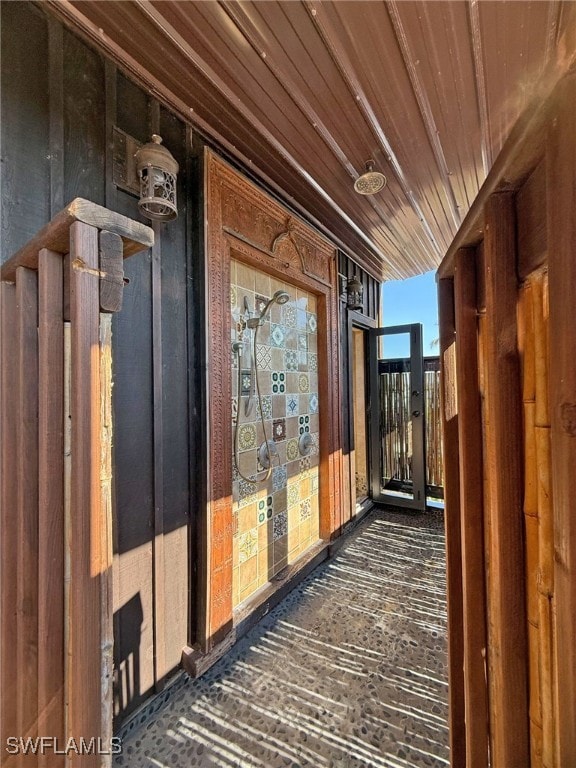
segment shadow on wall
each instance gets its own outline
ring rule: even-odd
[[[121,720],[124,712],[129,709],[132,701],[142,696],[140,689],[140,655],[141,633],[143,621],[143,608],[139,592],[124,605],[114,613],[114,626],[122,626],[122,645],[115,638],[114,651],[114,675],[113,686],[114,708],[114,717],[116,721]]]

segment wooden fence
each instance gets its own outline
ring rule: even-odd
[[[56,768],[68,762],[78,766],[98,766],[110,759],[97,751],[109,747],[112,723],[111,466],[111,314],[120,308],[123,282],[122,258],[152,245],[152,231],[147,227],[78,198],[52,220],[37,236],[3,265],[1,272],[1,352],[0,413],[1,440],[0,597],[1,607],[0,652],[1,671],[0,732],[4,766],[36,765]],[[57,740],[45,744],[38,755],[6,754],[6,740],[42,736]],[[92,744],[87,754],[58,755],[72,737],[76,746],[93,738],[103,740]]]

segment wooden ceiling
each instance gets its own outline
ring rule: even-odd
[[[435,268],[445,253],[518,116],[543,95],[573,61],[575,4],[551,0],[547,2],[460,0],[449,2],[381,2],[374,0],[301,1],[89,0],[52,0],[53,10],[98,44],[155,93],[299,211],[305,211],[373,275],[387,279],[406,277]],[[387,188],[373,197],[361,197],[353,191],[353,183],[370,157],[387,178]]]

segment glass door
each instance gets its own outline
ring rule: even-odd
[[[373,501],[420,510],[426,509],[424,422],[424,391],[422,337],[422,326],[417,324],[371,329],[369,354],[370,362],[370,395],[371,489]]]

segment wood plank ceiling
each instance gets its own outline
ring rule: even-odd
[[[332,235],[368,272],[385,279],[408,277],[437,267],[518,116],[561,72],[575,18],[574,3],[548,2],[458,0],[453,2],[295,1],[90,0],[53,0],[53,9],[107,50],[120,63],[227,152]],[[353,183],[370,157],[387,178],[387,188],[373,197],[361,197],[353,191]]]

